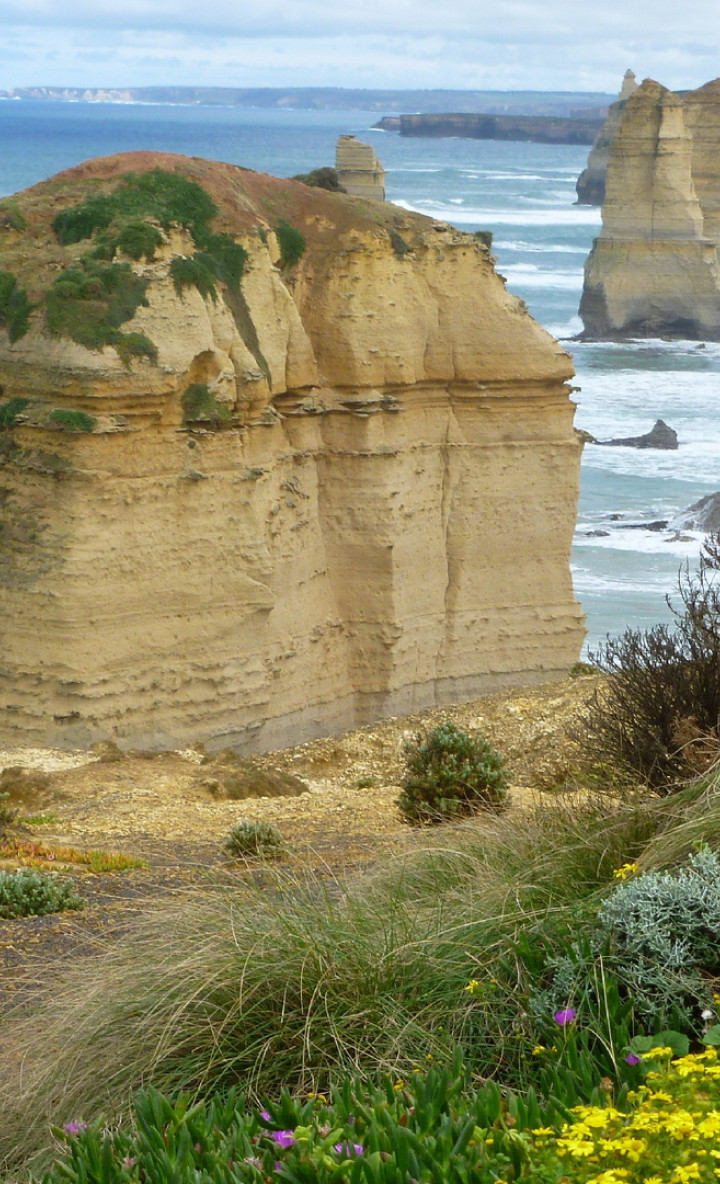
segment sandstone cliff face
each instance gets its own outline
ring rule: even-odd
[[[675,336],[720,340],[720,267],[717,254],[720,241],[720,79],[682,97],[647,79],[628,101],[610,152],[602,230],[586,263],[584,289],[580,309],[587,337]]]
[[[47,332],[42,307],[31,313],[29,332],[11,344],[1,330],[0,375],[4,400],[28,399],[13,425],[0,433],[0,612],[2,643],[0,721],[5,739],[79,745],[105,736],[136,745],[171,745],[197,739],[250,751],[286,744],[424,706],[456,701],[496,687],[555,676],[576,660],[584,628],[567,567],[577,498],[579,448],[572,426],[569,358],[506,291],[481,243],[446,226],[398,210],[217,164],[141,153],[82,165],[17,197],[28,229],[3,231],[0,267],[15,273],[34,299],[67,257],[80,257],[88,242],[60,249],[49,227],[58,210],[109,187],[130,170],[175,169],[206,187],[221,210],[215,225],[242,242],[249,255],[239,298],[219,284],[215,300],[188,286],[178,293],[169,271],[173,259],[191,252],[187,231],[170,227],[153,260],[133,261],[132,270],[148,280],[147,301],[127,327],[157,344],[157,355],[123,363],[114,348],[91,349]],[[188,422],[182,399],[192,384],[201,384],[226,411],[218,422]],[[275,228],[281,218],[302,231],[308,246],[299,263],[282,267]],[[94,417],[93,430],[72,431],[46,413],[50,407],[82,411]]]
[[[618,100],[610,106],[607,117],[596,137],[588,157],[587,165],[581,174],[576,185],[577,203],[581,205],[602,206],[605,199],[605,185],[611,145],[621,125],[624,108],[627,101],[637,88],[636,78],[632,70],[626,70]]]

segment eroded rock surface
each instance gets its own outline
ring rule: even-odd
[[[506,686],[551,678],[575,662],[584,630],[568,565],[578,486],[579,446],[573,430],[569,358],[505,289],[484,246],[472,237],[418,215],[224,165],[168,155],[137,153],[87,163],[18,195],[0,241],[0,264],[33,303],[27,332],[11,341],[0,329],[0,375],[6,410],[0,476],[0,609],[2,657],[0,722],[6,742],[38,740],[76,747],[104,737],[143,748],[202,739],[213,749],[263,750]],[[162,241],[152,259],[117,257],[147,282],[146,301],[120,329],[154,345],[158,354],[123,359],[112,345],[91,349],[47,330],[47,285],[94,248],[97,237],[61,247],[51,227],[57,212],[158,167],[198,182],[219,207],[212,229],[241,243],[249,256],[238,292],[217,281],[213,295],[172,281],[173,260],[194,258],[195,245],[182,225],[159,226]],[[282,263],[281,226],[300,231],[308,244],[298,263]],[[210,408],[188,417],[189,389],[203,392]]]
[[[616,339],[657,336],[720,340],[720,264],[717,253],[720,240],[720,79],[680,96],[647,79],[625,103],[620,126],[611,145],[603,212],[603,228],[586,263],[584,287],[580,309],[587,339]]]
[[[605,184],[611,146],[620,126],[625,105],[628,99],[637,90],[637,83],[633,71],[627,70],[624,77],[620,93],[616,102],[610,105],[607,117],[597,135],[588,157],[587,165],[581,174],[576,185],[577,203],[581,205],[602,206],[605,198]]]

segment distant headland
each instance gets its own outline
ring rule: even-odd
[[[577,113],[584,117],[602,119],[615,95],[598,92],[565,92],[419,89],[415,90],[315,87],[283,88],[184,87],[170,86],[96,88],[37,86],[0,91],[0,99],[225,106],[289,109],[326,110],[366,110],[384,112],[480,112],[489,114],[532,115],[568,118]]]

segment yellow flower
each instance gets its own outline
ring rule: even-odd
[[[546,1050],[545,1046],[540,1045],[538,1044],[533,1048],[532,1053],[533,1056],[539,1056],[543,1054]]]
[[[472,995],[476,995],[480,992],[482,988],[479,980],[471,979],[464,988],[465,991]]]
[[[627,863],[616,869],[613,873],[614,878],[624,880],[638,873],[639,869],[638,865],[635,863]]]
[[[673,1049],[667,1046],[657,1046],[641,1054],[643,1060],[652,1060],[672,1057],[673,1053]]]
[[[691,1163],[686,1165],[678,1165],[674,1170],[671,1180],[671,1184],[686,1184],[691,1181],[699,1179],[701,1174],[699,1165],[696,1163]]]

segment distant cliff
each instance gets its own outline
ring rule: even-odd
[[[438,114],[409,114],[387,117],[379,121],[375,126],[384,130],[399,131],[400,135],[431,138],[454,137],[477,139],[566,144],[592,144],[601,126],[601,121],[596,118],[563,118],[546,116],[477,114],[459,112]]]
[[[262,750],[498,687],[556,676],[576,660],[584,631],[568,568],[578,489],[579,447],[573,425],[570,358],[505,289],[482,242],[426,217],[231,166],[163,154],[135,153],[86,163],[3,202],[0,209],[0,723],[4,739],[79,745],[108,736],[124,744],[165,745],[203,739],[210,745]]]
[[[586,263],[584,287],[580,309],[585,337],[595,339],[657,336],[720,340],[720,79],[679,96],[652,80],[645,80],[625,104],[620,124],[610,149],[602,230]]]

